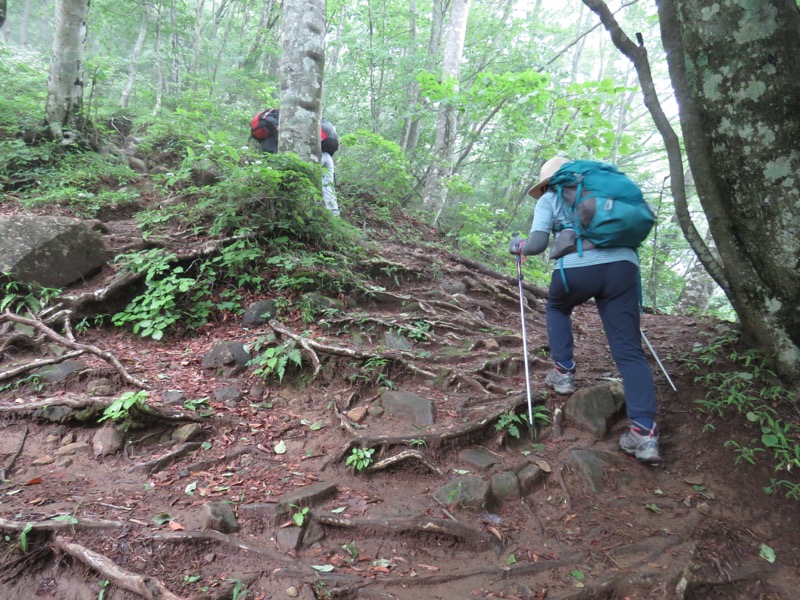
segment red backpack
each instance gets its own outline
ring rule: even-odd
[[[251,120],[251,136],[258,141],[262,141],[271,135],[265,119],[269,115],[274,115],[274,119],[277,121],[279,113],[279,109],[263,109],[256,114]]]

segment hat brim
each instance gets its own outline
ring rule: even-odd
[[[545,189],[549,183],[550,178],[546,178],[537,184],[526,193],[531,196],[535,199],[539,199],[544,193]]]

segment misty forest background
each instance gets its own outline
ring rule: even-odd
[[[556,154],[614,162],[638,182],[658,212],[658,227],[641,252],[646,305],[653,309],[680,313],[709,311],[726,319],[734,316],[728,302],[695,260],[677,225],[667,184],[666,154],[644,105],[632,64],[615,49],[597,19],[581,2],[540,2],[480,2],[471,7],[458,86],[441,82],[441,50],[447,17],[443,3],[328,1],[323,113],[336,125],[343,142],[337,158],[337,182],[344,205],[361,193],[382,205],[398,203],[411,213],[421,208],[422,185],[431,160],[438,107],[445,102],[457,108],[456,167],[447,181],[447,200],[436,223],[457,251],[505,271],[515,268],[505,252],[512,230],[528,230],[535,202],[525,195],[542,162]],[[190,152],[195,161],[215,154],[214,145],[257,154],[257,146],[249,138],[249,120],[258,109],[279,104],[282,8],[280,2],[217,0],[135,2],[96,0],[90,3],[84,108],[93,125],[111,130],[130,119],[140,155],[168,144],[181,160]],[[54,2],[11,1],[2,31],[0,123],[9,133],[38,127],[43,119],[54,30]],[[59,202],[88,217],[103,203],[135,202],[136,191],[123,186],[93,197],[72,178],[57,177],[26,187],[20,197],[30,205]],[[636,2],[617,15],[627,30],[641,32],[648,45],[659,97],[672,120],[677,116],[652,3]],[[20,169],[53,149],[26,146],[21,139],[2,136],[0,156]],[[545,285],[550,270],[544,258],[526,261],[526,279]],[[701,232],[708,230],[696,199],[691,212]],[[59,160],[59,172],[87,157],[72,154]],[[102,169],[98,164],[75,166],[75,170]]]
[[[535,204],[525,195],[544,161],[555,155],[614,162],[640,184],[658,214],[657,227],[641,250],[644,304],[651,310],[739,319],[749,344],[762,351],[785,381],[800,372],[800,288],[796,275],[800,262],[796,101],[799,83],[800,10],[796,0],[738,1],[729,11],[701,0],[607,3],[600,1],[344,0],[315,1],[157,0],[153,2],[0,0],[0,182],[6,195],[26,207],[58,205],[84,217],[142,201],[143,189],[127,184],[145,173],[165,198],[188,191],[217,200],[230,216],[231,206],[282,171],[275,157],[263,157],[249,135],[249,118],[262,107],[282,105],[282,138],[302,159],[315,153],[296,118],[304,103],[337,125],[343,147],[337,155],[337,183],[344,216],[360,203],[415,216],[430,225],[456,252],[508,273],[515,271],[506,249],[512,231],[527,231]],[[551,268],[543,256],[525,263],[526,280],[545,285]],[[222,184],[211,190],[189,176],[197,165],[213,166]],[[254,180],[252,165],[268,164]],[[162,217],[149,213],[150,225]]]

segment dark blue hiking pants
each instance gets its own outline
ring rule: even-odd
[[[614,361],[623,379],[624,393],[629,419],[638,421],[642,419],[655,420],[657,411],[652,370],[646,358],[641,342],[638,282],[639,278],[637,266],[629,261],[619,261],[592,266],[568,268],[563,270],[569,292],[565,290],[561,269],[556,270],[552,276],[546,308],[547,331],[553,360],[560,363],[570,363],[573,359],[574,344],[571,315],[574,307],[594,298],[602,321]]]

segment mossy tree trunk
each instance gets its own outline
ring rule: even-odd
[[[54,138],[72,142],[78,138],[84,125],[83,105],[86,53],[85,49],[88,27],[89,0],[56,0],[55,11],[55,34],[53,42],[48,85],[48,92],[45,112],[47,124]]]
[[[751,341],[767,353],[783,376],[795,379],[800,373],[800,235],[800,121],[797,117],[797,103],[800,96],[800,61],[796,60],[800,42],[800,14],[795,0],[738,0],[723,4],[710,0],[657,0],[663,42],[666,50],[670,75],[680,109],[680,120],[688,158],[702,206],[708,220],[725,277],[722,285]],[[700,256],[711,273],[706,257]]]

